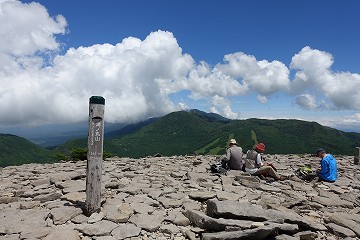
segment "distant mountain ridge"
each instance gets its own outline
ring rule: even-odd
[[[250,131],[255,130],[259,141],[263,141],[267,147],[267,153],[274,154],[285,154],[292,153],[296,154],[313,153],[317,148],[321,147],[334,154],[352,155],[354,152],[354,148],[358,146],[360,142],[360,134],[345,132],[328,127],[325,127],[315,122],[309,122],[298,120],[271,120],[259,119],[231,120],[214,113],[209,114],[198,110],[184,111],[174,112],[142,126],[138,130],[117,136],[113,135],[109,138],[105,138],[104,147],[106,151],[122,157],[143,157],[159,153],[167,156],[174,155],[197,154],[223,154],[227,146],[227,143],[230,138],[235,138],[244,151],[252,148],[253,144]],[[66,143],[66,149],[73,147],[86,147],[86,139],[81,140],[76,140],[77,144],[72,144]]]
[[[253,146],[251,132],[255,131],[259,141],[265,142],[266,148],[266,153],[275,154],[296,154],[313,153],[317,148],[322,147],[330,153],[337,155],[353,155],[356,147],[360,146],[360,133],[345,132],[321,125],[315,122],[309,122],[297,120],[271,120],[259,119],[231,120],[214,113],[208,113],[197,110],[189,110],[170,113],[160,118],[153,118],[140,123],[128,125],[118,130],[105,133],[104,150],[120,157],[131,157],[136,158],[159,154],[166,156],[193,154],[203,155],[208,154],[224,154],[229,138],[235,138],[245,152]],[[22,138],[15,136],[10,136],[2,134],[0,140],[0,166],[15,165],[30,162],[41,162],[52,161],[51,155],[67,153],[74,147],[87,148],[87,138],[73,139],[62,144],[51,151],[41,148]]]
[[[231,120],[229,119],[224,117],[218,114],[214,113],[210,113],[204,112],[196,109],[192,109],[187,112],[198,114],[196,115],[198,115],[210,121],[214,121],[227,122]]]

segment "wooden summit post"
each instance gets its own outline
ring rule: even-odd
[[[354,159],[354,163],[355,165],[359,165],[360,155],[360,147],[356,147],[355,149],[356,151],[355,152]]]
[[[99,212],[101,207],[101,182],[102,170],[103,148],[104,124],[104,115],[105,99],[100,96],[92,96],[89,101],[89,116],[88,145],[87,162],[86,185],[86,193],[85,214],[89,216],[95,212]]]

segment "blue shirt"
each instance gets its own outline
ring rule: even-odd
[[[326,154],[321,160],[320,162],[321,166],[321,170],[318,174],[319,177],[324,180],[327,181],[333,182],[334,181],[337,179],[337,165],[336,160],[332,155],[328,154]]]

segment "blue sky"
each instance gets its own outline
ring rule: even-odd
[[[0,131],[16,127],[74,123],[86,121],[88,99],[93,95],[103,95],[106,100],[106,121],[111,122],[137,122],[149,117],[160,116],[172,111],[195,108],[208,112],[215,112],[232,119],[257,118],[293,118],[318,122],[324,125],[346,130],[360,131],[360,61],[359,1],[268,1],[222,1],[218,0],[188,1],[53,1],[49,0],[31,1],[0,0],[0,80],[5,87],[0,89]]]

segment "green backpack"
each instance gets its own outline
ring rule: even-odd
[[[305,180],[309,180],[309,177],[313,175],[313,170],[312,170],[310,165],[306,165],[306,166],[301,167],[296,171],[296,175],[301,179]]]

